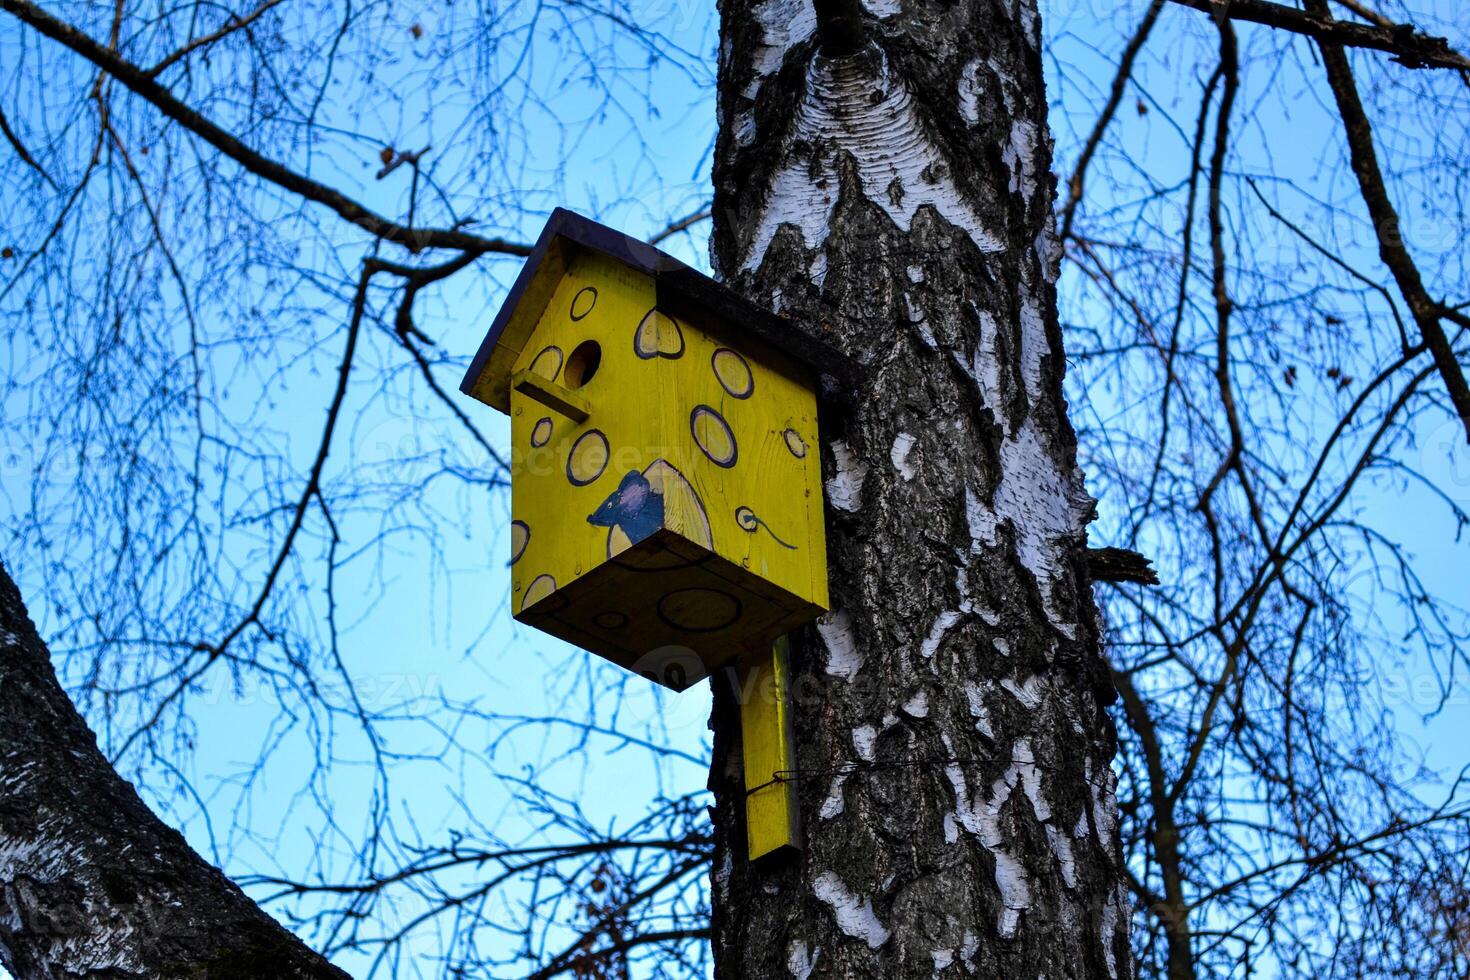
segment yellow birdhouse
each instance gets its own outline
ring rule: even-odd
[[[817,411],[818,379],[841,355],[655,248],[560,208],[548,223],[466,374],[461,390],[512,417],[512,608],[514,617],[679,691],[748,650],[769,650],[773,640],[827,609],[828,595]]]
[[[796,844],[796,793],[784,774],[795,766],[788,707],[785,634],[828,608],[823,498],[818,447],[818,391],[822,375],[851,376],[841,354],[655,248],[560,208],[553,213],[461,384],[464,392],[512,417],[511,603],[515,618],[679,691],[728,663],[738,666],[749,854],[753,859]]]

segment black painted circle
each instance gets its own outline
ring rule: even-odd
[[[690,417],[691,434],[697,446],[710,460],[720,467],[729,468],[734,467],[738,459],[738,445],[732,429],[720,413],[708,405],[698,405],[692,411]],[[719,448],[707,444],[707,439],[701,437],[701,420],[707,421],[707,425],[714,427],[713,431],[721,432],[728,443],[728,452],[718,453]]]
[[[641,319],[633,335],[633,348],[636,356],[644,361],[658,358],[677,359],[683,356],[685,349],[685,342],[683,332],[678,320],[654,307]],[[655,317],[663,317],[673,329],[673,336],[677,339],[678,347],[670,352],[661,349],[662,338],[658,329],[659,321]],[[647,346],[645,332],[650,325],[653,327],[653,346]]]
[[[791,428],[783,430],[783,437],[789,451],[798,459],[804,458],[807,454],[807,445],[801,435]]]
[[[540,574],[527,587],[521,598],[521,611],[525,612],[529,609],[545,602],[556,593],[557,585],[554,577],[549,574]],[[541,592],[533,600],[532,595]],[[538,612],[546,612],[538,608]]]
[[[593,620],[594,624],[603,630],[620,630],[627,626],[628,618],[624,613],[617,611],[605,611],[594,615]]]
[[[751,397],[754,390],[754,378],[749,364],[743,356],[732,349],[723,347],[715,350],[711,357],[711,366],[717,380],[725,391],[734,398],[743,400]],[[730,371],[731,358],[737,370],[743,373],[743,384],[733,384],[726,376]],[[721,366],[722,361],[728,366],[723,370]]]
[[[674,590],[658,599],[657,613],[661,621],[672,628],[686,632],[715,632],[725,629],[739,620],[743,611],[739,598],[721,590],[697,587]],[[715,608],[713,614],[706,617],[689,616],[687,610],[675,608],[686,600],[709,604]]]
[[[570,316],[573,321],[579,321],[589,314],[595,306],[598,296],[598,290],[592,286],[585,286],[573,297],[570,308]],[[585,308],[579,312],[579,308],[585,301]]]
[[[705,677],[707,673],[701,660],[693,650],[680,645],[666,645],[647,652],[629,669],[655,682],[677,690],[684,690],[693,679]]]
[[[530,528],[524,521],[516,520],[511,524],[512,534],[512,554],[509,564],[513,565],[522,557],[529,542],[530,534]]]
[[[623,552],[616,555],[609,555],[609,562],[625,570],[636,573],[663,573],[672,571],[697,568],[708,562],[712,556],[695,559],[686,558],[665,547],[656,561],[648,561],[646,555],[643,564],[635,564],[622,559]]]
[[[534,425],[530,440],[531,447],[538,448],[545,446],[552,436],[554,429],[554,423],[550,417],[543,417]]]
[[[550,345],[539,352],[533,360],[530,366],[531,371],[551,381],[555,381],[560,373],[565,359],[563,351],[555,345]],[[539,367],[544,360],[554,361],[555,365],[549,373]]]
[[[592,429],[585,432],[576,440],[567,456],[566,473],[568,480],[575,486],[586,486],[597,480],[605,471],[610,455],[610,448],[606,437],[600,430]],[[580,457],[595,450],[595,443],[601,443],[601,461],[592,469],[582,468],[580,477],[576,469]]]

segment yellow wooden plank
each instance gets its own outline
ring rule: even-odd
[[[784,635],[773,643],[769,652],[755,655],[742,673],[741,706],[742,749],[744,757],[748,859],[755,860],[786,847],[797,847],[799,828],[795,785],[785,776],[795,768],[789,705],[790,686],[788,640]]]

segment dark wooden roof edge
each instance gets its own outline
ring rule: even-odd
[[[807,333],[797,321],[781,318],[654,246],[559,206],[553,211],[463,378],[459,389],[466,394],[472,393],[513,313],[557,237],[564,238],[580,246],[597,250],[655,279],[656,301],[663,306],[666,300],[689,302],[713,313],[736,328],[747,331],[791,357],[846,386],[854,382],[858,374],[851,359],[827,343]]]

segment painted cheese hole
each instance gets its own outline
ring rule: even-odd
[[[549,441],[553,433],[554,425],[551,417],[543,417],[534,425],[530,440],[532,447],[539,448],[545,446]]]
[[[594,624],[603,630],[620,630],[627,626],[628,618],[624,613],[617,611],[604,611],[595,615],[593,619]]]
[[[653,491],[661,500],[663,526],[689,541],[706,549],[713,550],[712,534],[707,513],[703,504],[693,487],[681,473],[664,459],[658,459],[642,472]],[[610,560],[629,549],[633,543],[628,535],[619,525],[610,527],[607,545],[607,554]],[[693,562],[667,551],[668,560],[656,562],[645,561],[634,570],[649,571],[692,566]]]
[[[659,458],[644,471],[650,482],[665,499],[665,524],[673,532],[706,549],[714,550],[709,519],[703,503],[691,484],[679,471],[665,460]]]
[[[573,351],[568,359],[563,380],[567,387],[574,389],[582,387],[592,379],[600,367],[601,353],[600,346],[595,340],[587,340],[578,345]]]
[[[552,594],[556,589],[556,582],[550,574],[542,574],[534,579],[527,588],[522,601],[521,610],[524,611],[529,609]]]
[[[739,620],[742,613],[742,605],[737,597],[721,590],[697,587],[676,590],[665,594],[657,603],[657,613],[664,623],[674,628],[687,632],[715,632],[726,628]]]
[[[671,571],[698,568],[706,560],[691,560],[668,548],[660,548],[653,552],[639,555],[637,562],[617,557],[631,547],[625,535],[615,530],[613,535],[617,540],[609,540],[609,560],[619,568],[636,573],[666,573]]]
[[[556,379],[561,370],[564,358],[562,350],[558,347],[553,345],[545,348],[534,357],[530,368],[531,372],[552,381]]]
[[[741,354],[728,348],[720,348],[713,353],[711,364],[717,379],[726,392],[736,399],[748,399],[753,392],[753,376],[748,363]]]
[[[668,359],[678,359],[684,352],[684,340],[681,327],[674,318],[655,308],[646,313],[635,331],[634,342],[635,355],[644,360],[660,357]]]
[[[786,428],[782,434],[788,449],[796,458],[800,459],[805,457],[807,453],[807,446],[801,435],[791,428]]]
[[[514,565],[522,556],[529,542],[530,532],[529,526],[525,522],[517,520],[511,523],[511,556],[509,564]]]
[[[598,293],[595,287],[587,286],[578,291],[572,299],[570,310],[570,316],[573,321],[579,321],[589,314],[595,306],[598,297]]]
[[[728,424],[718,412],[706,405],[699,405],[692,411],[690,419],[691,432],[696,443],[708,458],[717,465],[726,468],[734,467],[738,457],[738,449],[734,435]]]
[[[574,486],[586,486],[601,476],[607,465],[610,453],[607,439],[601,431],[594,429],[584,432],[574,443],[567,461],[567,477]]]

